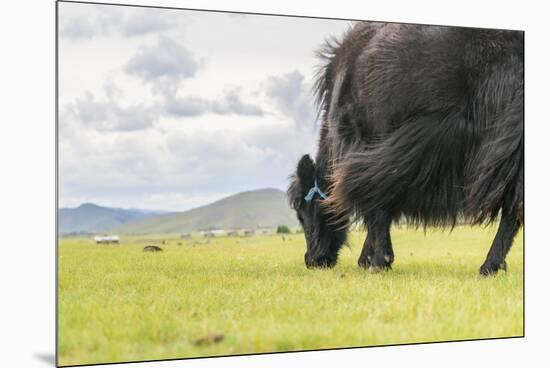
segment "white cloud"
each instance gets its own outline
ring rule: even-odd
[[[176,79],[193,77],[199,67],[199,63],[187,49],[169,37],[161,36],[155,45],[150,45],[142,46],[137,54],[130,59],[125,69],[130,74],[139,76],[146,82],[153,81],[160,78],[172,78]]]
[[[304,83],[305,78],[297,69],[282,76],[273,76],[269,77],[266,86],[266,94],[272,99],[279,110],[293,119],[298,127],[305,125],[311,126],[316,116],[316,112],[314,104],[314,100],[311,93],[311,86]]]
[[[98,32],[97,25],[89,18],[82,17],[80,18],[70,18],[62,25],[61,30],[61,35],[66,37],[73,38],[90,38],[94,36]]]
[[[127,18],[122,28],[123,33],[130,36],[139,36],[150,33],[170,29],[178,24],[176,16],[173,12],[159,11],[154,12],[141,10],[135,15]]]
[[[173,11],[159,9],[153,10],[137,8],[106,5],[84,4],[74,4],[66,3],[61,8],[61,18],[60,32],[61,36],[71,39],[90,39],[96,37],[105,37],[114,35],[132,37],[138,37],[157,32],[168,30],[181,25],[182,14],[178,14]]]
[[[157,118],[158,113],[156,107],[142,104],[123,106],[119,105],[115,99],[97,100],[91,92],[87,92],[84,97],[76,99],[74,103],[66,106],[78,121],[93,129],[101,130],[120,131],[129,131],[145,129],[151,127]]]
[[[176,116],[188,117],[199,116],[205,114],[211,113],[223,115],[230,114],[234,114],[248,116],[263,116],[264,110],[258,105],[243,101],[241,90],[233,88],[225,91],[222,97],[215,99],[210,99],[194,96],[175,98],[169,95],[165,96],[165,100],[163,108],[166,113]]]

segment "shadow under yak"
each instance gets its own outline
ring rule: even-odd
[[[369,231],[357,264],[373,271],[389,269],[394,259],[389,225],[395,220],[404,219],[413,226],[453,227],[459,218],[475,225],[500,221],[496,236],[480,271],[483,276],[507,269],[505,259],[519,227],[523,224],[524,162],[524,90],[523,86],[524,50],[523,32],[450,27],[359,22],[339,41],[329,41],[319,55],[326,61],[317,78],[316,92],[322,120],[316,161],[306,154],[300,159],[288,190],[289,200],[304,230],[307,246],[305,261],[307,267],[330,267],[336,264],[339,250],[345,242],[349,224],[356,220],[361,220]]]

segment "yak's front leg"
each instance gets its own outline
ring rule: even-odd
[[[367,227],[367,232],[368,230],[367,236],[364,243],[361,254],[358,260],[358,265],[363,268],[368,268],[374,255],[375,249],[375,239],[374,230]]]
[[[370,261],[369,270],[371,272],[379,272],[379,271],[391,269],[391,265],[394,260],[394,256],[390,233],[390,228],[392,220],[390,215],[385,212],[380,212],[371,219],[368,219],[369,229],[369,237],[372,230],[374,237],[373,241],[374,245],[374,253]]]
[[[480,274],[484,276],[492,275],[497,273],[499,269],[506,271],[506,264],[505,259],[511,247],[514,238],[520,226],[514,211],[504,211],[503,209],[498,230],[486,259],[480,270]]]

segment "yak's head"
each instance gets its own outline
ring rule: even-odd
[[[346,239],[346,232],[341,223],[335,223],[322,202],[326,197],[325,181],[318,171],[315,164],[309,155],[304,155],[299,161],[296,172],[292,177],[292,181],[287,192],[291,206],[296,212],[299,221],[304,231],[307,247],[304,259],[307,267],[331,267],[336,264],[339,250]]]

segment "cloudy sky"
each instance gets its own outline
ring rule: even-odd
[[[172,210],[183,210],[205,204],[240,191],[269,187],[284,189],[300,155],[314,152],[318,128],[311,88],[318,61],[314,53],[328,36],[340,36],[352,23],[342,21],[123,7],[119,6],[59,3],[59,70],[59,193],[60,207],[74,207],[85,201],[115,207]]]

